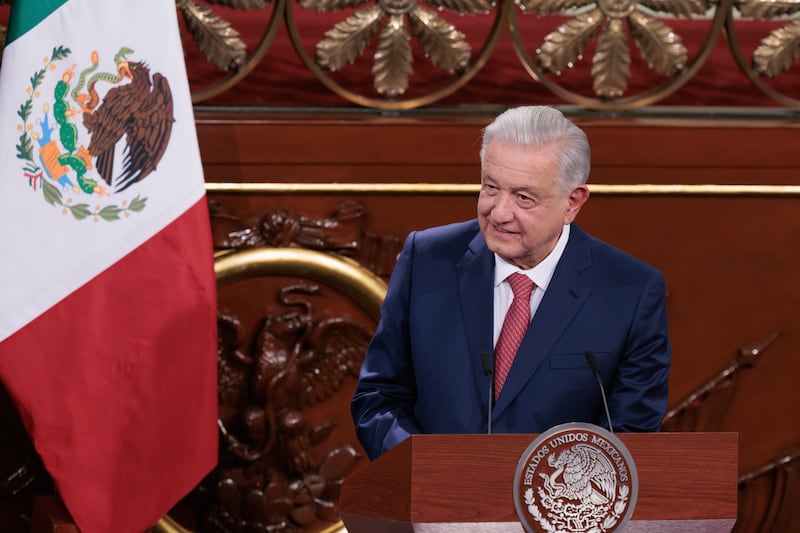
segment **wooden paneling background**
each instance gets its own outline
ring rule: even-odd
[[[766,118],[684,119],[653,117],[612,118],[590,114],[576,114],[573,119],[586,130],[593,147],[592,197],[577,221],[587,230],[660,268],[666,276],[674,356],[670,390],[671,403],[675,405],[726,367],[742,349],[779,334],[756,359],[755,365],[739,374],[734,397],[718,428],[741,432],[740,468],[745,473],[800,443],[800,425],[787,422],[800,419],[800,393],[795,383],[800,372],[798,325],[799,286],[794,280],[800,266],[797,178],[800,171],[800,122]],[[279,115],[235,117],[200,113],[197,120],[211,200],[217,200],[239,218],[255,217],[265,210],[279,207],[322,218],[347,199],[365,206],[364,232],[401,239],[411,230],[474,216],[476,190],[436,192],[429,184],[476,185],[479,175],[478,149],[481,129],[491,118],[490,114],[402,117],[371,114],[283,118]],[[414,192],[373,192],[368,186],[399,183],[419,185]],[[232,192],[232,183],[269,183],[273,190],[246,193]],[[689,185],[677,191],[664,192],[654,187],[620,191],[606,186],[633,185]],[[314,192],[313,183],[340,183],[339,192]],[[311,192],[285,193],[279,189],[297,182],[313,188]],[[765,190],[725,188],[736,185],[783,185]],[[723,185],[710,193],[698,186]]]

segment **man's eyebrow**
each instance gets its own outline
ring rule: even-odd
[[[516,193],[521,193],[521,192],[525,193],[529,195],[534,195],[538,194],[537,190],[534,188],[529,187],[531,186],[519,186],[521,187],[516,187],[511,189],[511,192]]]

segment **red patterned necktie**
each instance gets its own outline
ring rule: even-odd
[[[495,347],[495,399],[498,398],[512,364],[517,351],[521,343],[530,322],[530,299],[534,284],[530,278],[523,274],[513,273],[506,279],[511,286],[514,296],[503,323],[502,329]]]

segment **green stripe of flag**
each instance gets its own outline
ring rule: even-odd
[[[23,35],[38,24],[62,5],[69,0],[14,0],[9,17],[9,22],[7,31],[6,46],[10,44],[15,40]]]

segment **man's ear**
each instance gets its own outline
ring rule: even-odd
[[[575,187],[570,193],[568,197],[568,202],[567,211],[565,214],[564,224],[568,224],[574,221],[583,206],[589,198],[590,194],[587,184],[582,184]]]

